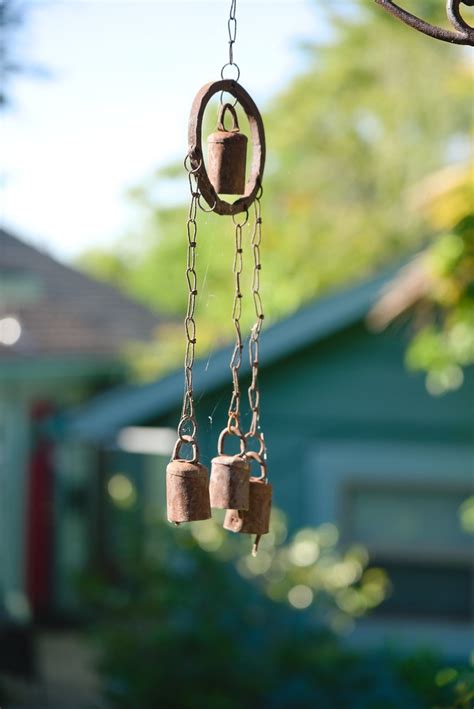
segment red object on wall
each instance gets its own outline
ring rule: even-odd
[[[53,468],[53,443],[45,436],[41,426],[42,422],[53,413],[53,406],[48,402],[38,402],[33,405],[31,412],[32,437],[27,494],[26,583],[28,597],[34,616],[43,615],[48,612],[51,599],[52,567],[53,561],[53,525],[54,503]]]

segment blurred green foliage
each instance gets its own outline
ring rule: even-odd
[[[318,620],[324,618],[327,625],[337,632],[345,632],[352,628],[353,620],[381,603],[389,591],[389,581],[383,569],[368,566],[369,559],[366,550],[358,545],[353,545],[342,551],[339,546],[339,534],[335,525],[327,523],[317,528],[302,528],[288,539],[286,518],[281,511],[275,508],[272,512],[271,532],[262,538],[257,556],[251,556],[248,535],[230,535],[223,529],[219,515],[209,523],[192,525],[190,533],[202,549],[212,552],[221,560],[233,560],[238,573],[244,578],[251,580],[271,599],[300,610],[310,609]]]
[[[421,313],[417,330],[408,348],[406,360],[409,369],[426,371],[426,385],[431,394],[438,395],[459,388],[464,380],[463,370],[474,363],[474,172],[471,164],[466,171],[461,171],[457,180],[435,196],[425,200],[424,208],[435,228],[439,228],[439,235],[423,254],[419,265],[426,271],[426,288],[415,305],[415,313]]]
[[[332,5],[319,3],[319,9],[326,13],[330,28],[326,41],[305,45],[307,69],[264,108],[268,148],[263,205],[264,216],[262,294],[269,320],[279,319],[323,292],[369,274],[424,245],[433,229],[418,210],[410,208],[408,196],[411,187],[421,178],[466,153],[471,112],[471,80],[469,64],[463,51],[416,34],[370,3]],[[184,279],[186,199],[187,185],[183,169],[173,165],[159,170],[130,194],[137,210],[137,227],[117,242],[112,251],[93,250],[83,255],[78,264],[96,276],[111,281],[149,305],[173,316],[184,314],[187,296]],[[197,313],[200,354],[223,343],[231,334],[233,224],[212,214],[200,213],[198,241],[199,298]],[[128,354],[145,378],[176,365],[182,354],[182,325],[169,323],[157,332],[157,343],[147,350],[132,344]],[[244,228],[245,258],[243,286],[250,292],[250,226]],[[426,19],[444,16],[437,0],[425,0],[423,10]],[[251,298],[244,298],[243,326],[247,328],[253,317]],[[175,192],[178,204],[164,197]],[[251,77],[244,83],[251,91]]]
[[[471,496],[464,501],[459,510],[459,518],[462,529],[466,532],[470,534],[474,534],[474,496]]]
[[[235,568],[235,555],[249,540],[236,539],[221,543],[217,525],[194,525],[189,529],[173,529],[162,523],[154,526],[152,536],[146,535],[146,549],[140,553],[134,543],[120,559],[111,580],[89,575],[82,584],[84,598],[97,621],[94,626],[105,696],[113,707],[136,709],[215,707],[229,709],[244,707],[336,707],[340,709],[394,709],[471,708],[473,673],[466,668],[446,667],[432,654],[423,652],[407,657],[388,650],[362,653],[346,648],[336,636],[324,628],[334,581],[334,569],[344,561],[334,559],[336,538],[333,529],[303,530],[285,544],[283,540],[283,519],[274,524],[281,538],[262,545],[260,568],[248,566],[244,556]],[[271,554],[279,578],[284,564],[288,587],[296,583],[311,584],[307,576],[297,576],[320,568],[321,576],[333,574],[326,597],[316,616],[302,608],[298,611],[269,597],[275,595],[265,554]],[[332,558],[323,553],[315,559],[315,548],[304,544],[328,544]],[[237,570],[244,563],[244,576],[254,576],[258,583],[248,583]],[[337,578],[336,586],[349,588],[350,578]],[[373,583],[359,580],[359,587]],[[361,557],[361,551],[345,560]]]
[[[315,618],[337,632],[345,632],[353,627],[353,620],[380,604],[391,590],[386,573],[382,569],[368,566],[369,560],[367,551],[359,545],[353,545],[341,550],[337,527],[333,524],[302,528],[289,537],[286,515],[278,509],[273,508],[270,532],[262,537],[257,556],[251,554],[252,543],[249,535],[229,534],[222,526],[224,513],[214,509],[212,520],[178,528],[170,535],[170,527],[161,520],[146,522],[141,532],[131,524],[134,517],[134,500],[125,505],[114,500],[114,545],[110,552],[120,566],[122,560],[145,558],[153,560],[157,549],[171,555],[174,542],[212,554],[216,560],[231,563],[239,576],[248,581],[275,602],[301,610],[309,610]]]

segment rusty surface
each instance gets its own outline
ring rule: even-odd
[[[258,194],[262,180],[265,161],[265,138],[263,122],[257,106],[244,88],[234,80],[225,79],[206,84],[200,90],[194,99],[189,120],[188,139],[189,147],[188,154],[196,176],[198,188],[211,210],[220,215],[235,215],[248,210]],[[218,92],[228,92],[240,103],[248,118],[253,148],[249,180],[246,184],[243,196],[231,203],[221,198],[212,185],[205,165],[202,146],[202,127],[204,112],[209,100]]]
[[[456,44],[474,46],[474,29],[464,19],[461,14],[460,7],[461,4],[470,5],[474,5],[474,0],[447,0],[446,7],[447,16],[454,29],[454,31],[438,27],[429,23],[404,9],[391,0],[375,0],[376,3],[380,5],[393,15],[406,24],[418,31],[439,40]]]
[[[236,455],[232,456],[226,455],[220,455],[213,458],[211,468],[210,484],[209,488],[211,507],[222,509],[237,509],[248,510],[249,506],[249,487],[250,465],[243,457]]]
[[[263,478],[251,477],[249,483],[249,510],[228,509],[225,518],[223,526],[227,530],[238,533],[253,534],[260,536],[268,533],[269,529],[272,497],[272,486]]]
[[[231,104],[226,103],[221,106],[219,113],[217,130],[208,136],[208,177],[217,194],[234,195],[242,195],[245,190],[245,180],[247,145],[248,141],[246,136],[240,132],[237,116],[235,109]],[[230,129],[225,129],[225,115],[227,111],[232,115],[233,123]]]
[[[207,469],[199,463],[179,459],[170,461],[167,467],[166,476],[167,506],[167,516],[169,521],[178,524],[183,522],[208,520],[211,516]]]
[[[245,178],[247,137],[240,133],[223,131],[211,134],[208,138],[208,173],[210,181],[214,189],[218,194],[233,195],[242,195],[245,190]]]

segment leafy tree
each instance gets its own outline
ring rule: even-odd
[[[10,82],[19,75],[26,73],[32,76],[43,78],[48,77],[48,72],[42,67],[25,62],[19,55],[17,45],[18,33],[26,19],[27,11],[27,3],[21,0],[0,0],[0,111],[9,108],[12,102],[10,90]]]
[[[437,395],[459,388],[464,380],[463,370],[474,363],[474,212],[472,198],[474,191],[474,173],[470,164],[446,168],[423,181],[414,192],[415,202],[437,232],[436,239],[402,270],[371,314],[371,321],[377,327],[383,327],[400,315],[409,312],[415,330],[405,356],[409,369],[426,371],[426,385],[430,393]]]
[[[359,279],[412,252],[427,241],[431,229],[419,212],[410,208],[406,195],[415,183],[466,150],[471,112],[469,72],[464,51],[414,33],[370,2],[348,11],[345,3],[339,11],[324,8],[331,26],[327,41],[306,45],[307,69],[264,108],[269,158],[265,176],[262,294],[269,320],[287,315],[304,302],[342,284]],[[184,171],[172,166],[153,175],[130,195],[138,210],[137,230],[118,242],[113,252],[94,251],[84,255],[78,262],[97,276],[109,279],[153,307],[181,317],[187,304],[184,276],[186,206],[165,204],[160,198],[164,187],[174,182],[178,190],[184,185]],[[201,353],[231,335],[232,248],[231,223],[212,214],[199,214],[198,259],[200,296],[197,312]],[[156,373],[157,363],[164,367],[176,364],[176,338],[181,338],[181,327],[169,328],[159,340],[151,358],[145,353],[142,366],[148,375]],[[251,264],[249,245],[250,227],[245,227],[244,285],[248,293]],[[428,20],[440,10],[438,0],[426,0],[420,10]],[[251,298],[244,299],[244,327],[252,321]]]

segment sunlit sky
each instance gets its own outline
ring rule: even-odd
[[[17,35],[17,50],[22,58],[48,71],[49,78],[18,77],[10,86],[13,105],[3,119],[2,136],[1,218],[3,226],[63,259],[69,259],[90,246],[108,244],[125,232],[134,215],[127,203],[126,190],[144,179],[157,167],[185,155],[188,113],[193,97],[202,84],[217,77],[227,56],[227,22],[230,0],[203,2],[196,0],[127,0],[64,0],[60,2],[37,2],[31,4],[24,27]],[[237,1],[238,33],[234,56],[242,71],[241,82],[261,106],[304,67],[304,54],[299,48],[299,41],[320,36],[324,29],[311,0]]]

